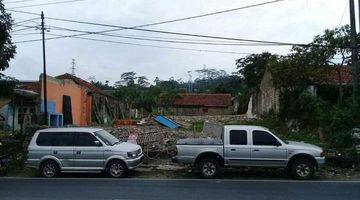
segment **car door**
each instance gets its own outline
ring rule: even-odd
[[[75,135],[75,145],[74,149],[75,155],[75,167],[81,169],[81,168],[85,168],[88,170],[93,170],[102,169],[104,165],[104,149],[103,145],[92,133],[86,132],[76,132]]]
[[[225,149],[225,160],[226,158],[228,164],[235,166],[245,166],[249,164],[250,161],[251,163],[250,156],[250,146],[248,140],[248,131],[246,130],[230,130],[227,137],[228,138],[228,142],[226,142]]]
[[[260,130],[253,130],[252,133],[252,139],[251,156],[252,164],[258,166],[285,166],[286,164],[287,149],[282,144],[279,140],[270,133],[268,131]]]
[[[74,136],[72,132],[40,132],[37,141],[38,145],[50,145],[51,147],[51,152],[50,150],[51,155],[55,157],[60,161],[61,165],[61,167],[67,169],[65,168],[73,167],[74,165],[73,158],[74,160]]]

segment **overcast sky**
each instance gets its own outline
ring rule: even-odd
[[[236,70],[235,60],[246,55],[240,54],[229,54],[178,50],[108,43],[70,38],[46,41],[47,70],[49,75],[55,76],[71,71],[71,60],[76,59],[76,75],[84,79],[93,76],[100,81],[109,80],[111,84],[118,80],[123,72],[133,71],[140,75],[146,75],[152,82],[157,75],[160,79],[167,79],[171,77],[178,79],[188,80],[187,72],[205,67],[223,69],[230,73]],[[278,41],[296,43],[306,43],[311,41],[314,36],[320,34],[326,29],[331,29],[349,23],[349,17],[348,0],[285,0],[285,1],[263,6],[184,21],[148,27],[146,28],[151,29],[239,38]],[[45,16],[125,26],[132,26],[208,13],[264,2],[269,0],[86,0],[69,3],[27,8],[16,8],[19,10],[39,13],[44,10]],[[17,44],[17,53],[10,66],[4,73],[20,80],[37,80],[42,70],[42,49],[41,42]],[[86,36],[91,38],[102,39],[133,43],[147,44],[161,46],[236,52],[241,53],[260,53],[264,51],[280,54],[285,54],[289,52],[290,47],[264,47],[224,46],[177,44],[134,40],[101,36]],[[59,26],[73,29],[88,30],[106,30],[112,28],[46,20],[46,25]],[[163,37],[181,37],[177,36],[129,30],[122,30],[114,33],[121,35],[131,35]],[[6,8],[60,1],[62,0],[36,0],[18,3],[6,3],[16,0],[3,0]],[[17,41],[42,38],[40,34],[32,35],[14,35],[12,40]],[[13,13],[14,22],[37,17],[32,15]],[[49,33],[66,35],[75,33],[50,29]],[[24,31],[17,31],[16,34],[33,33],[40,32],[35,30],[28,30]],[[23,25],[37,25],[34,23],[27,23]],[[14,27],[15,30],[23,27]],[[41,23],[38,18],[36,22]]]

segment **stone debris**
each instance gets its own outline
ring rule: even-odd
[[[206,115],[202,116],[167,116],[168,118],[173,120],[180,124],[184,127],[187,128],[191,127],[193,123],[201,121],[220,123],[223,124],[231,122],[235,122],[239,121],[250,120],[245,116],[247,115]]]
[[[104,129],[111,133],[121,141],[128,141],[130,134],[133,133],[137,134],[137,143],[142,146],[145,156],[151,156],[147,153],[151,153],[153,155],[150,157],[155,157],[159,155],[154,155],[154,153],[161,154],[165,154],[172,155],[176,148],[175,144],[178,139],[182,138],[186,138],[194,135],[194,133],[190,131],[182,130],[177,130],[171,129],[158,125],[152,125],[146,126],[129,126],[109,127]]]
[[[159,154],[168,155],[173,155],[176,150],[176,146],[175,145],[177,140],[187,138],[205,137],[218,135],[218,133],[203,133],[197,133],[193,131],[189,131],[189,127],[194,123],[201,121],[206,122],[205,125],[210,124],[208,129],[215,130],[220,128],[215,128],[220,124],[229,122],[234,121],[242,120],[246,118],[244,115],[217,115],[213,116],[167,116],[168,118],[173,120],[181,124],[183,128],[177,129],[172,129],[159,125],[155,120],[151,118],[147,118],[137,125],[135,125],[128,123],[119,123],[114,127],[104,128],[118,138],[121,141],[128,141],[130,133],[134,133],[137,134],[137,143],[142,146],[145,156],[150,158],[158,158]],[[205,126],[205,131],[206,132],[206,128],[208,126]]]

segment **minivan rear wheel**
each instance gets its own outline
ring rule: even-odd
[[[43,162],[40,168],[40,172],[44,178],[45,177],[50,178],[55,177],[59,174],[60,170],[59,166],[55,161],[51,160],[46,160],[48,161]]]
[[[109,163],[107,170],[109,176],[113,178],[118,178],[125,177],[127,173],[127,167],[124,162],[118,160],[114,160]]]

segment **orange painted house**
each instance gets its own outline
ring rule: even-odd
[[[91,124],[91,106],[92,96],[88,95],[89,89],[78,84],[70,79],[64,79],[64,80],[47,76],[47,91],[48,111],[50,115],[53,114],[58,113],[63,115],[63,124],[67,125],[71,124],[79,126],[87,126]],[[41,75],[40,80],[42,90],[41,91],[41,99],[44,100],[43,85],[42,77]],[[69,101],[68,106],[69,106],[68,110],[71,112],[67,112],[65,107],[66,101]],[[70,100],[64,100],[68,98]]]
[[[124,103],[120,102],[117,98],[97,88],[90,83],[78,77],[66,73],[55,77],[47,76],[47,105],[49,126],[56,127],[69,125],[80,126],[89,126],[93,124],[106,124],[111,123],[115,120],[127,116],[128,111]],[[27,82],[22,85],[23,89],[31,90],[36,92],[41,93],[39,101],[40,112],[44,112],[44,105],[43,76],[40,75],[39,81]]]

